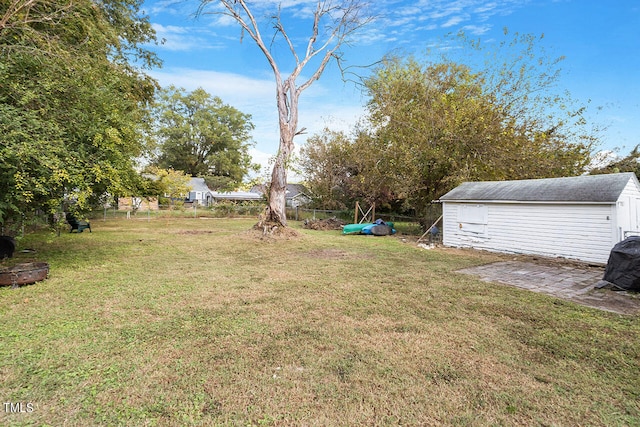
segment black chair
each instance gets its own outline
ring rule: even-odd
[[[75,229],[79,233],[83,232],[86,228],[92,233],[90,223],[87,221],[81,221],[77,219],[74,215],[70,213],[66,213],[65,217],[67,222],[71,226],[70,232],[72,233]]]
[[[0,236],[0,259],[8,258],[12,258],[13,254],[15,250],[15,241],[12,237],[8,236]]]

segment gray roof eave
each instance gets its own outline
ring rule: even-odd
[[[470,203],[483,204],[487,203],[502,204],[542,204],[565,205],[569,204],[574,205],[612,205],[616,204],[616,201],[556,201],[534,200],[528,201],[524,200],[499,200],[479,199],[475,200],[469,199],[470,200],[460,199],[451,199],[443,200],[441,199],[436,201],[439,203]]]
[[[634,180],[638,186],[638,183],[634,173],[618,173],[620,174],[597,175],[588,175],[575,177],[503,181],[465,182],[439,198],[441,202],[452,201],[514,202],[567,203],[603,203],[608,204],[615,203],[630,180]]]

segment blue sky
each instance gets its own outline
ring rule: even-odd
[[[640,1],[634,0],[374,0],[371,7],[378,19],[357,33],[345,52],[345,63],[354,67],[371,64],[392,51],[421,55],[429,49],[439,49],[443,35],[461,30],[487,44],[504,40],[503,31],[505,27],[512,33],[543,35],[542,46],[552,56],[565,56],[557,92],[566,90],[580,103],[589,105],[588,118],[595,125],[608,127],[601,134],[600,151],[620,148],[623,155],[640,142]],[[225,102],[252,116],[252,121],[256,127],[253,136],[256,144],[251,153],[256,162],[263,164],[277,151],[278,133],[273,74],[266,60],[247,35],[241,43],[239,26],[219,15],[211,14],[194,17],[199,3],[195,0],[146,0],[143,7],[163,44],[152,47],[164,62],[163,68],[148,72],[164,86],[171,84],[191,90],[201,87]],[[296,137],[296,146],[304,144],[307,137],[327,126],[336,130],[348,130],[364,113],[365,98],[354,84],[342,80],[337,66],[331,64],[319,80],[302,94],[300,106],[300,127],[306,127],[308,134]],[[309,12],[316,0],[259,0],[254,14],[268,24],[269,9],[281,4],[285,26],[295,39],[302,42],[307,34]],[[287,47],[277,41],[272,50],[286,72],[290,60]],[[267,24],[262,35],[269,42],[272,34]],[[207,10],[215,11],[215,0]],[[359,69],[361,74],[366,75],[366,69]],[[311,75],[311,68],[303,76]]]

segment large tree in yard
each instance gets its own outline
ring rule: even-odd
[[[122,194],[137,183],[135,160],[144,150],[144,125],[147,120],[148,104],[153,98],[155,82],[141,72],[140,67],[149,67],[160,64],[153,54],[142,46],[155,40],[155,34],[147,18],[140,13],[141,0],[7,0],[0,3],[0,125],[0,223],[7,224],[26,217],[37,211],[53,213],[60,209],[65,200],[74,202],[80,210],[107,192],[112,195]]]
[[[300,163],[308,187],[313,194],[315,206],[325,209],[347,209],[357,201],[369,204],[376,203],[377,207],[393,209],[395,203],[402,195],[396,193],[397,183],[397,169],[385,154],[386,150],[380,143],[380,139],[375,138],[363,129],[356,129],[352,138],[345,133],[324,129],[321,133],[311,136],[300,151]]]
[[[623,157],[616,157],[603,165],[595,168],[590,171],[590,174],[605,174],[627,172],[634,172],[640,179],[640,145],[636,145],[629,153],[629,154]]]
[[[381,160],[382,170],[391,175],[396,194],[406,197],[407,205],[420,212],[436,199],[463,181],[522,179],[573,176],[584,172],[597,137],[584,117],[585,108],[557,88],[560,58],[554,59],[541,50],[540,40],[528,35],[516,35],[511,42],[493,46],[475,44],[461,36],[467,50],[486,54],[487,63],[483,64],[449,56],[422,62],[412,58],[390,58],[384,61],[365,82],[369,97],[368,110],[373,143],[369,149]]]
[[[303,44],[299,45],[296,39],[285,28],[281,13],[283,4],[270,13],[274,33],[266,41],[263,37],[260,26],[253,12],[259,9],[262,13],[265,4],[275,5],[275,2],[236,0],[201,0],[200,13],[212,13],[224,15],[234,20],[241,27],[242,35],[247,34],[256,44],[267,60],[274,74],[276,86],[276,104],[278,112],[280,137],[278,150],[273,167],[265,217],[261,222],[265,229],[286,225],[285,201],[287,178],[287,165],[294,147],[294,137],[305,130],[299,128],[298,105],[302,92],[318,80],[331,60],[340,60],[341,54],[340,49],[353,33],[371,20],[365,13],[365,3],[357,0],[345,0],[341,1],[323,0],[316,1],[310,20],[310,33]],[[293,59],[293,71],[284,70],[272,51],[273,41],[279,37],[283,39]],[[314,68],[300,84],[297,80],[307,66]],[[206,9],[209,5],[214,6],[212,10]]]
[[[255,169],[248,151],[252,142],[250,132],[254,127],[250,120],[250,115],[245,114],[230,105],[224,104],[220,98],[213,97],[200,87],[188,94],[184,89],[172,86],[159,92],[155,109],[156,117],[156,132],[159,153],[155,162],[160,168],[170,168],[183,171],[191,176],[210,177],[224,188],[234,186],[240,183],[250,169]]]

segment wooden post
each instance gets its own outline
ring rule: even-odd
[[[375,222],[375,202],[373,202],[372,209],[372,216],[371,221],[372,223]]]
[[[359,203],[360,202],[356,201],[355,209],[354,224],[358,224],[358,217],[359,207]]]
[[[426,238],[425,237],[432,229],[443,217],[443,215],[440,215],[440,216],[426,231],[417,241],[416,243],[419,243],[422,239]]]

